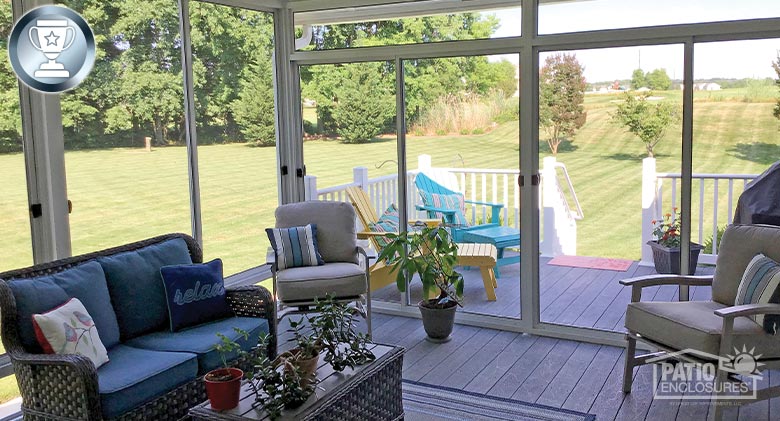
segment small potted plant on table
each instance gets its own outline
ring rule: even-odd
[[[656,272],[660,274],[681,274],[680,262],[681,264],[680,253],[681,238],[680,231],[680,216],[675,207],[672,213],[666,213],[662,220],[652,220],[654,227],[653,233],[657,240],[648,241],[647,244],[653,249],[653,259]],[[703,247],[699,244],[691,242],[690,246],[689,265],[689,271],[688,275],[693,275],[696,269],[699,254]]]
[[[250,359],[249,364],[251,368],[245,374],[250,392],[272,420],[279,418],[284,410],[298,407],[305,402],[313,392],[317,382],[316,373],[320,356],[337,372],[373,361],[376,357],[369,348],[370,341],[366,335],[356,331],[356,318],[361,311],[338,302],[329,296],[324,300],[316,301],[315,315],[303,317],[297,321],[290,321],[293,338],[289,340],[297,346],[293,349],[281,354],[273,360],[264,355]],[[269,340],[268,335],[261,335],[258,347],[266,350]]]
[[[410,276],[417,274],[422,282],[424,298],[418,303],[428,340],[434,342],[447,342],[453,329],[455,313],[458,306],[462,306],[462,300],[464,284],[463,276],[454,269],[457,261],[457,246],[443,222],[437,226],[425,226],[419,231],[414,231],[386,234],[389,242],[378,256],[379,260],[386,259],[397,273],[396,282],[398,289],[404,293],[406,289],[405,272]]]
[[[220,410],[232,409],[238,405],[241,380],[244,374],[242,370],[238,368],[232,367],[227,363],[228,355],[235,354],[240,356],[243,354],[240,345],[230,339],[221,333],[217,333],[221,342],[213,347],[220,355],[223,365],[222,367],[208,372],[204,377],[207,395],[213,409]],[[234,328],[234,330],[246,339],[248,338],[248,333],[240,329]]]

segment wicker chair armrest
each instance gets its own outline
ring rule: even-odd
[[[51,419],[67,419],[100,420],[102,416],[98,386],[98,380],[96,368],[90,359],[80,354],[35,354],[14,352],[11,356],[23,400],[23,412]]]
[[[268,320],[270,339],[268,347],[269,357],[274,359],[276,352],[276,341],[277,337],[276,326],[276,315],[274,298],[269,290],[259,285],[250,285],[231,288],[226,289],[226,293],[227,299],[236,316],[243,317],[259,317]]]

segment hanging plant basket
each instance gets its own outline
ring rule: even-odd
[[[648,241],[647,244],[652,248],[653,254],[653,259],[656,272],[660,274],[681,274],[680,263],[681,263],[680,254],[680,248],[676,247],[672,248],[664,246],[655,241]],[[703,248],[701,244],[691,243],[689,261],[689,273],[686,275],[693,275],[695,272],[700,252]]]

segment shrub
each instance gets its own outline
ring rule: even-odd
[[[470,130],[467,128],[463,128],[460,130],[460,134],[462,135],[466,135],[470,134]]]
[[[484,134],[485,131],[483,129],[479,128],[475,128],[472,132],[473,135],[479,135]]]
[[[412,131],[430,135],[443,135],[449,133],[472,133],[476,128],[483,131],[492,126],[494,122],[503,123],[509,121],[514,121],[518,119],[519,104],[516,97],[507,97],[500,91],[493,91],[483,96],[479,96],[473,93],[466,92],[456,95],[444,95],[432,102],[420,115],[412,126]]]
[[[335,102],[332,115],[337,127],[336,131],[344,143],[365,143],[382,133],[383,129],[388,125],[395,111],[395,100],[394,96],[382,77],[381,70],[372,63],[357,63],[348,67],[347,74],[336,92],[337,101]]]

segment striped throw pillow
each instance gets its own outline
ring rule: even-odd
[[[400,230],[400,221],[398,208],[395,204],[391,204],[380,217],[376,223],[369,223],[368,230],[372,232],[383,233],[398,233]],[[381,252],[389,243],[389,238],[382,236],[376,236],[374,239],[379,248],[378,252]]]
[[[770,258],[762,254],[758,254],[751,260],[746,269],[739,286],[737,296],[734,305],[753,304],[780,303],[780,263],[776,262]],[[749,317],[764,328],[767,333],[773,334],[777,334],[780,329],[780,316],[774,315],[755,315]]]
[[[310,224],[302,227],[280,228],[267,228],[266,232],[268,236],[275,253],[276,259],[277,269],[282,270],[287,268],[324,265],[325,263],[322,258],[318,249],[317,240],[317,228],[315,224]]]
[[[463,195],[459,194],[444,194],[428,193],[423,195],[422,196],[424,205],[436,208],[445,209],[451,209],[455,210],[454,217],[451,221],[447,219],[447,223],[462,226],[468,226],[470,225],[465,215],[465,201]],[[433,218],[440,219],[446,214],[439,212],[435,212]]]

